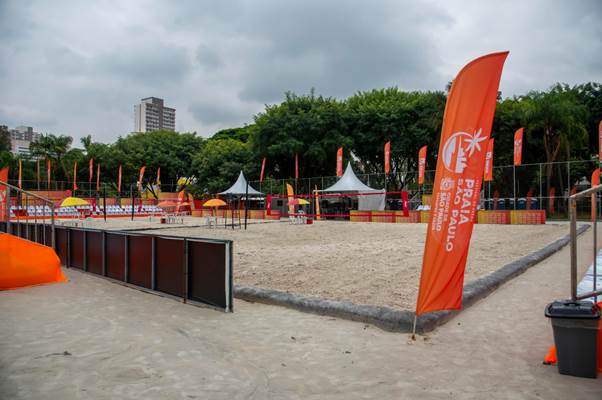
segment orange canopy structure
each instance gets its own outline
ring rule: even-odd
[[[7,234],[0,234],[0,290],[5,290],[26,287],[43,284],[68,281],[60,269],[60,261],[56,253],[52,248]]]

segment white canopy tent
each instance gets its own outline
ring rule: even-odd
[[[322,192],[339,193],[356,193],[367,194],[367,195],[358,195],[358,210],[384,210],[385,206],[385,190],[374,189],[366,185],[358,179],[352,168],[349,162],[342,177],[333,185],[321,191]],[[383,194],[375,194],[379,192]]]
[[[219,195],[241,196],[245,196],[247,192],[247,181],[242,171],[241,171],[238,178],[234,184],[230,188],[225,191],[219,193]],[[249,197],[254,196],[260,196],[264,194],[260,192],[249,185],[248,188],[248,193]]]

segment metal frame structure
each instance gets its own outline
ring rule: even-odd
[[[596,200],[597,193],[602,191],[602,185],[599,185],[570,196],[569,201],[570,227],[570,238],[571,236],[570,247],[571,275],[571,296],[572,300],[580,300],[592,297],[597,301],[597,296],[602,296],[602,289],[597,289],[596,285],[597,271],[597,225],[598,213],[596,209],[597,198]],[[593,228],[593,271],[594,275],[593,284],[593,291],[578,295],[577,290],[577,203],[577,199],[591,195],[593,212],[592,214],[594,217],[592,222]]]
[[[27,208],[29,196],[50,207],[51,211],[50,221],[51,233],[51,247],[55,249],[55,206],[53,201],[10,184],[6,182],[0,181],[0,186],[4,186],[6,189],[6,211],[5,219],[7,223],[7,232],[11,232],[11,206],[10,202],[12,190],[18,194],[25,194],[25,202]],[[38,238],[37,237],[39,229],[37,229],[38,223],[37,215],[34,219],[34,236],[33,241],[38,242]],[[29,237],[29,231],[30,220],[28,217],[25,221],[26,236],[24,238],[28,240],[33,239]],[[46,218],[40,218],[39,220],[41,225],[46,226]],[[46,229],[42,229],[43,235],[44,235],[43,242],[46,243]],[[18,225],[19,232],[18,236],[22,236],[20,234],[21,222]]]

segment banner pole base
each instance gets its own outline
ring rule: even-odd
[[[416,339],[415,335],[416,331],[417,320],[417,316],[415,314],[414,318],[412,334],[411,339],[415,341]]]

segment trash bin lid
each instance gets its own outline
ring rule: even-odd
[[[590,301],[585,300],[577,301],[567,299],[569,300],[557,300],[549,304],[548,305],[545,310],[545,316],[549,318],[562,318],[585,319],[599,319],[601,314],[600,309],[597,305]]]

